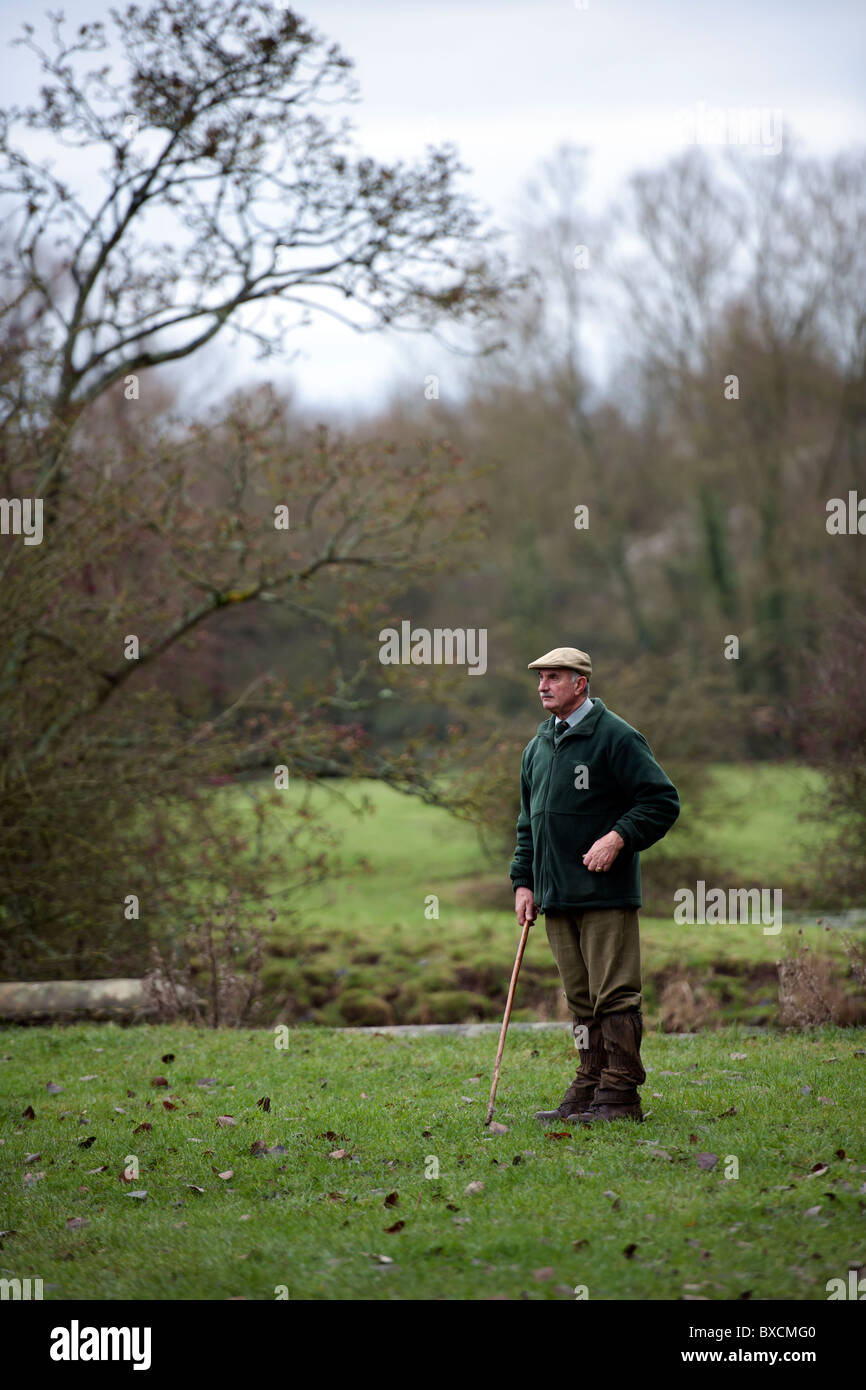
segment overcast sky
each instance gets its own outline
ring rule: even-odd
[[[509,227],[519,213],[525,178],[563,142],[591,147],[589,201],[600,208],[632,169],[657,164],[684,147],[685,113],[746,107],[781,113],[782,138],[795,131],[810,153],[825,154],[862,141],[866,127],[866,7],[861,0],[727,0],[726,4],[689,0],[571,0],[363,0],[317,0],[294,8],[354,59],[363,102],[351,110],[362,149],[382,159],[419,155],[427,141],[453,140],[472,172],[465,185],[490,209],[498,225]],[[292,346],[304,355],[291,363],[256,365],[245,351],[218,346],[185,368],[188,386],[206,394],[261,375],[293,383],[302,400],[323,411],[335,406],[375,407],[396,384],[431,369],[460,377],[460,360],[443,364],[441,349],[362,336],[325,319],[295,335]],[[29,0],[1,0],[0,19],[4,104],[35,96],[37,65],[21,50],[6,47],[25,19],[39,27],[44,7]],[[68,0],[61,8],[74,24],[109,15],[105,0]]]

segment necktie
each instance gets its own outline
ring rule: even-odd
[[[570,727],[567,722],[568,721],[558,721],[555,727],[554,733],[557,738],[561,737],[568,729]]]

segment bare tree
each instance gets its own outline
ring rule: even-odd
[[[0,316],[43,311],[46,332],[33,342],[18,383],[26,398],[2,393],[2,419],[25,421],[38,433],[40,495],[51,498],[59,487],[68,439],[83,410],[114,383],[156,365],[189,357],[230,324],[267,354],[282,348],[285,332],[317,313],[331,314],[355,329],[431,330],[446,319],[483,323],[506,284],[501,264],[493,265],[476,207],[454,187],[461,167],[452,145],[429,151],[418,164],[384,164],[356,154],[347,118],[334,109],[357,98],[351,61],[292,10],[260,0],[161,0],[157,5],[109,11],[121,63],[115,63],[105,23],[87,23],[68,36],[62,14],[50,14],[50,42],[43,46],[29,23],[20,42],[37,57],[45,77],[36,105],[0,112],[0,194],[5,195],[8,248],[1,271],[12,287]],[[59,153],[70,148],[102,156],[103,196],[91,200],[13,140],[21,125],[55,139]],[[282,316],[268,325],[250,311],[276,304]],[[86,69],[92,55],[113,59]]]

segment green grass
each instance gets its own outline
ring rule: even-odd
[[[496,859],[486,857],[472,828],[447,814],[376,782],[316,785],[310,799],[341,838],[345,872],[303,892],[303,908],[294,919],[284,913],[285,895],[281,883],[267,883],[278,917],[273,929],[265,923],[270,947],[264,973],[268,1007],[292,1020],[338,1025],[457,1021],[500,1016],[517,940],[508,875],[509,850]],[[814,829],[798,819],[821,783],[817,775],[791,764],[716,767],[701,822],[695,823],[687,803],[672,834],[642,857],[647,881],[660,863],[671,883],[693,885],[697,865],[708,884],[781,887],[802,902],[815,856]],[[688,970],[708,992],[719,1021],[773,1022],[776,1016],[775,962],[804,924],[808,943],[842,960],[842,946],[815,926],[815,913],[785,911],[783,933],[764,936],[760,925],[678,926],[672,920],[673,900],[668,892],[660,900],[671,902],[671,916],[642,915],[646,1009],[656,1019],[662,990],[670,973]],[[517,1018],[549,1017],[557,1008],[559,985],[541,920],[531,937],[522,972]],[[305,789],[292,785],[268,833],[279,843]],[[250,816],[255,787],[226,789],[239,830]],[[373,809],[369,815],[358,810],[365,798]],[[434,897],[439,916],[429,916]]]
[[[573,1287],[584,1284],[591,1299],[826,1299],[825,1283],[863,1260],[862,1227],[866,1165],[862,1103],[866,1030],[821,1030],[809,1035],[750,1035],[736,1029],[693,1037],[645,1036],[644,1126],[621,1123],[551,1137],[530,1119],[534,1108],[558,1101],[576,1062],[567,1034],[510,1034],[496,1110],[509,1133],[490,1138],[482,1126],[496,1039],[378,1037],[310,1029],[293,1030],[283,1051],[268,1031],[209,1032],[183,1027],[6,1029],[0,1038],[0,1162],[3,1170],[2,1277],[43,1278],[46,1299],[273,1299],[279,1285],[294,1299],[395,1299],[574,1298]],[[140,1164],[137,1181],[117,1179],[132,1154]],[[252,1157],[254,1142],[283,1146],[285,1153]],[[719,1156],[711,1172],[697,1166],[699,1151]],[[432,1158],[439,1162],[439,1178],[424,1176]],[[466,1185],[479,1180],[484,1192],[467,1195]],[[219,1128],[220,1115],[232,1115],[235,1126]],[[269,1095],[270,1113],[256,1105]],[[169,1088],[150,1085],[161,1074]]]

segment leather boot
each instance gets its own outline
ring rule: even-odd
[[[605,1053],[601,1022],[598,1018],[588,1017],[575,1019],[573,1029],[576,1038],[578,1027],[585,1027],[588,1035],[586,1048],[579,1048],[580,1065],[576,1075],[558,1107],[553,1110],[536,1112],[534,1118],[541,1123],[561,1121],[574,1121],[587,1110],[593,1099],[605,1065]]]
[[[602,1015],[600,1020],[606,1057],[606,1062],[592,1103],[579,1122],[587,1124],[624,1118],[642,1122],[643,1116],[637,1087],[645,1082],[646,1076],[640,1057],[640,1049],[643,1028],[641,1009],[632,1009],[627,1011]]]

